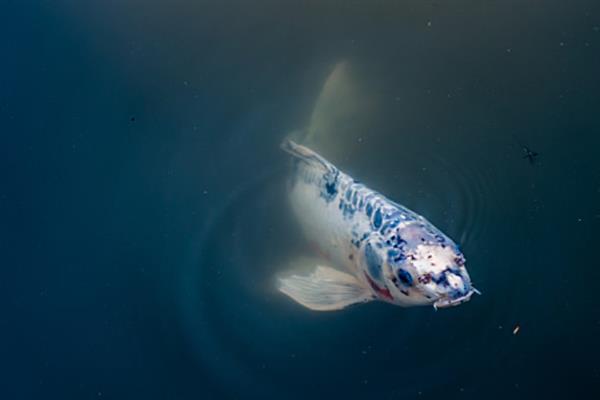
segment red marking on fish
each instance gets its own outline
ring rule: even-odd
[[[394,300],[394,299],[389,290],[389,289],[380,287],[371,279],[367,273],[364,273],[368,281],[371,286],[376,292],[378,294],[382,297],[383,297],[389,300]]]
[[[423,284],[427,284],[427,283],[431,282],[432,278],[431,274],[429,273],[427,273],[418,277],[418,281]]]
[[[320,245],[316,242],[312,241],[309,241],[309,246],[313,253],[317,254],[320,257],[326,260],[330,260],[330,257],[328,253],[324,251]]]

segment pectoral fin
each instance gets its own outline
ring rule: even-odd
[[[354,276],[329,267],[321,266],[317,266],[315,270],[308,276],[293,275],[279,279],[279,290],[290,297],[297,302],[310,309],[320,311],[326,311],[339,310],[356,303],[363,303],[372,300],[373,297],[369,289],[364,287]]]

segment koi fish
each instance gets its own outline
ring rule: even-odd
[[[350,151],[349,145],[353,145],[352,151],[359,151],[357,134],[361,133],[360,116],[371,111],[374,103],[368,94],[357,89],[368,89],[350,78],[350,69],[345,61],[337,64],[327,79],[317,100],[307,128],[290,135],[303,141],[303,146],[287,139],[282,145],[283,150],[292,155],[293,167],[289,190],[291,207],[310,242],[314,243],[323,258],[301,266],[310,268],[310,274],[302,273],[296,268],[282,275],[277,282],[280,291],[307,308],[321,311],[338,310],[354,304],[377,300],[401,306],[433,305],[436,309],[453,306],[469,301],[474,292],[480,294],[473,286],[465,266],[465,257],[453,241],[423,217],[357,181],[307,146],[315,146],[333,156]],[[335,134],[339,126],[343,126],[343,138]],[[347,120],[354,122],[348,127]]]
[[[282,149],[293,156],[293,174],[289,191],[291,206],[307,237],[318,246],[331,265],[317,264],[309,275],[300,275],[295,272],[279,279],[279,290],[300,304],[312,310],[324,311],[339,310],[353,304],[377,300],[401,306],[433,305],[436,309],[458,305],[468,301],[474,293],[480,293],[473,287],[465,265],[465,257],[453,241],[423,217],[360,183],[315,152],[290,140],[286,140],[282,145]]]

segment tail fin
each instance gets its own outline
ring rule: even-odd
[[[299,143],[317,150],[328,157],[333,163],[340,163],[357,152],[359,144],[370,123],[369,119],[374,109],[373,99],[365,88],[364,83],[358,82],[353,77],[352,70],[347,62],[343,61],[336,64],[324,83],[315,103],[307,127],[301,131],[296,132],[290,136]]]
[[[324,136],[335,134],[334,129],[339,123],[339,118],[347,116],[353,109],[356,95],[354,86],[349,76],[348,66],[345,61],[338,62],[332,71],[328,76],[315,103],[306,132],[304,143],[314,146],[323,140]]]

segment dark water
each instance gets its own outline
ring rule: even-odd
[[[595,1],[502,1],[310,2],[90,1],[1,1],[0,5],[0,252],[2,313],[0,319],[0,399],[62,399],[373,398],[390,399],[597,398],[600,394],[600,318],[598,245],[600,222],[600,6]],[[359,87],[355,101],[366,106],[334,128],[336,161],[343,170],[425,216],[462,245],[473,281],[484,294],[459,307],[436,312],[430,307],[405,309],[373,302],[335,313],[314,313],[300,307],[274,290],[274,275],[294,257],[306,253],[306,246],[284,201],[288,159],[277,146],[286,133],[305,126],[326,77],[340,59],[348,63]],[[533,165],[523,158],[523,145],[540,153]]]

